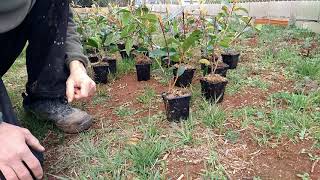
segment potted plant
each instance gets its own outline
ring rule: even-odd
[[[224,76],[226,75],[226,70],[227,66],[223,65],[223,62],[219,61],[216,57],[218,53],[224,49],[229,48],[231,43],[235,41],[250,26],[251,18],[235,13],[241,11],[247,13],[247,10],[236,5],[236,3],[230,3],[232,4],[226,2],[222,7],[221,11],[212,19],[207,19],[203,21],[205,27],[206,27],[203,31],[204,36],[207,38],[207,42],[205,43],[206,49],[211,51],[211,55],[206,59],[202,59],[201,63],[208,67],[207,73],[204,73],[205,76],[200,79],[201,85],[202,93],[208,101],[219,103],[223,101],[224,94],[226,85],[227,85],[228,81]],[[237,32],[232,25],[242,22],[245,22],[245,27]],[[229,68],[233,64],[228,64]]]
[[[149,11],[149,9],[145,6],[141,6],[137,8],[130,7],[126,9],[122,9],[120,12],[122,16],[122,21],[124,25],[121,33],[121,37],[125,42],[125,51],[127,55],[131,54],[131,53],[135,55],[137,75],[139,81],[146,81],[150,79],[150,75],[151,67],[152,62],[149,56],[149,49],[154,49],[154,44],[152,40],[152,35],[156,32],[157,26],[156,27],[157,20],[157,16]],[[134,54],[131,50],[135,50]],[[138,46],[134,46],[135,43]]]
[[[152,62],[150,58],[144,54],[142,53],[138,53],[135,58],[136,62],[136,66],[137,78],[138,81],[146,81],[150,80],[151,68]]]
[[[108,62],[103,61],[103,58],[102,58],[105,54],[105,52],[102,45],[102,41],[100,37],[98,36],[93,37],[89,38],[86,44],[89,47],[93,47],[91,48],[95,49],[96,55],[98,59],[98,62],[92,63],[91,64],[95,74],[94,79],[96,83],[102,83],[106,84],[108,82],[109,66]]]
[[[89,13],[83,14],[75,13],[75,21],[77,25],[77,30],[80,35],[81,41],[84,46],[84,48],[85,52],[89,59],[91,63],[97,63],[99,60],[98,53],[96,47],[88,45],[91,42],[88,42],[91,37],[91,40],[96,38],[107,25],[107,23],[106,14],[101,10],[99,6],[96,6],[95,3],[92,7],[93,11]]]
[[[169,87],[168,91],[163,93],[162,96],[164,101],[166,112],[167,117],[169,121],[173,121],[178,122],[181,120],[186,120],[189,116],[189,112],[191,96],[191,92],[186,89],[176,89],[174,86],[178,84],[177,82],[183,83],[185,76],[189,76],[188,73],[189,70],[194,73],[193,69],[190,65],[186,64],[187,60],[191,56],[190,49],[197,43],[200,38],[201,31],[195,29],[193,32],[183,35],[183,37],[173,37],[167,40],[166,33],[163,33],[164,39],[166,39],[166,44],[167,56],[172,59],[177,61],[174,72],[174,77],[169,83]],[[161,17],[159,15],[158,19],[162,30],[164,30],[164,24]],[[172,56],[170,54],[170,50],[171,48],[176,50],[176,53]],[[187,84],[179,84],[183,86],[192,82],[189,79]],[[182,76],[183,80],[180,80]],[[188,77],[191,79],[193,77]]]
[[[152,40],[152,35],[156,32],[157,28],[156,24],[157,22],[157,17],[155,14],[151,13],[147,6],[143,5],[136,8],[130,6],[130,7],[122,9],[119,12],[121,20],[122,27],[121,36],[123,43],[118,44],[119,49],[126,52],[126,57],[137,53],[132,53],[133,50],[139,53],[143,53],[144,55],[149,56],[149,49],[153,49],[154,45],[155,45]]]
[[[117,70],[117,58],[116,53],[118,52],[118,48],[116,44],[118,41],[120,37],[118,31],[112,28],[107,28],[103,30],[101,34],[102,40],[103,49],[105,50],[105,56],[103,59],[103,61],[108,63],[109,65],[109,72],[113,74],[116,74]]]

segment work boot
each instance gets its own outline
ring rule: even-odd
[[[67,102],[64,98],[40,99],[31,99],[26,96],[24,96],[23,106],[26,111],[30,112],[40,119],[46,119],[55,123],[58,128],[67,133],[71,133],[72,134],[81,132],[85,130],[89,129],[92,124],[92,117],[87,113],[76,108],[72,108]]]

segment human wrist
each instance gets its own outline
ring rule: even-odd
[[[71,74],[87,73],[86,69],[81,61],[77,60],[72,60],[74,61],[71,61],[69,65],[70,73]]]

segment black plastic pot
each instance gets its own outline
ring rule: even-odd
[[[175,86],[180,87],[186,87],[190,86],[190,85],[192,82],[193,77],[196,69],[195,68],[193,69],[186,69],[182,75],[178,77],[177,81],[175,85]],[[177,70],[177,68],[173,69],[174,78],[176,78]]]
[[[134,57],[133,53],[132,55],[132,50],[129,56],[128,53],[127,55],[125,48],[125,44],[117,44],[119,50],[120,56],[121,54],[122,59],[133,59]],[[135,49],[139,48],[135,45],[132,47]]]
[[[208,101],[216,103],[221,103],[223,100],[224,96],[225,88],[228,82],[222,82],[214,83],[206,81],[202,79],[200,80],[201,84],[201,90],[203,95]]]
[[[105,84],[108,83],[108,77],[109,69],[109,65],[107,64],[102,64],[98,65],[94,65],[93,68],[95,74],[95,78],[94,79],[97,84],[101,83]]]
[[[136,64],[137,77],[138,81],[146,81],[150,80],[151,62],[150,64]]]
[[[97,63],[99,61],[99,57],[97,56],[89,56],[88,58],[91,63]]]
[[[168,98],[166,93],[163,93],[162,96],[164,101],[166,112],[167,118],[169,121],[176,122],[181,122],[179,121],[184,120],[188,119],[190,106],[191,95],[181,96],[183,97]]]
[[[215,74],[218,74],[224,77],[226,77],[228,69],[229,69],[229,65],[228,65],[224,63],[223,64],[218,66],[215,72]],[[201,64],[201,68],[203,71],[203,76],[204,76],[211,73],[212,71],[212,70],[211,66],[205,66],[204,64]],[[205,68],[207,67],[207,71],[205,71]]]
[[[115,74],[117,71],[117,60],[112,58],[104,58],[103,61],[108,63],[109,65],[109,72],[113,74]]]
[[[240,53],[235,53],[237,54],[221,54],[223,62],[229,65],[229,69],[235,69],[237,66],[239,61]]]

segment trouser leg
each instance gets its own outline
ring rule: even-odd
[[[65,64],[65,60],[66,56],[65,51],[65,44],[68,21],[69,5],[68,0],[39,0],[35,4],[25,21],[27,21],[29,31],[28,38],[29,43],[27,49],[27,57],[26,55],[28,77],[27,90],[27,94],[32,97],[45,97],[52,98],[65,96],[66,86],[66,81],[69,74],[68,69]]]

